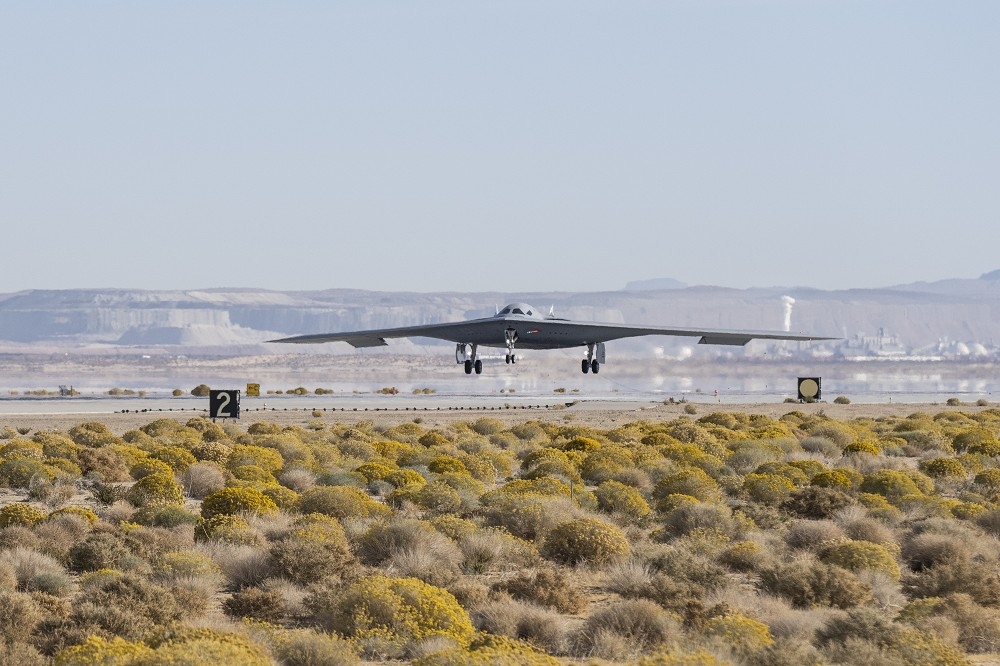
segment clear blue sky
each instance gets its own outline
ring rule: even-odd
[[[670,276],[694,285],[866,287],[980,274],[1000,267],[1000,2],[985,1],[783,0],[608,2],[356,2],[4,2],[0,8],[0,215],[4,236],[0,290],[82,287],[193,288],[219,286],[528,292],[614,290],[633,280]]]

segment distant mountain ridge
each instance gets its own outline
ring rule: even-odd
[[[837,336],[864,346],[889,341],[911,353],[929,353],[960,342],[970,349],[995,349],[1000,342],[1000,270],[975,279],[949,280],[872,289],[829,291],[806,288],[765,288],[735,289],[707,286],[687,286],[669,279],[634,282],[619,291],[581,293],[543,292],[521,294],[440,292],[434,293],[380,292],[346,289],[311,291],[275,291],[256,289],[145,290],[111,289],[36,290],[0,295],[0,344],[73,346],[85,345],[202,347],[255,346],[272,351],[263,341],[284,335],[401,326],[492,315],[496,305],[523,300],[547,311],[552,305],[557,315],[576,319],[692,327],[783,329],[788,296],[791,300],[791,330]],[[632,342],[635,349],[691,345],[690,339],[651,339]]]

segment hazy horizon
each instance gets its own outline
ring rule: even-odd
[[[661,2],[369,3],[19,3],[0,7],[0,78],[7,102],[0,110],[0,210],[10,237],[0,292],[73,288],[322,290],[524,292],[618,290],[630,282],[670,277],[691,285],[848,289],[977,277],[996,268],[995,241],[999,240],[1000,100],[992,65],[1000,60],[1000,5],[985,1],[817,0],[666,0]]]

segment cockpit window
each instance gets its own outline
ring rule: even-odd
[[[519,308],[514,308],[512,312],[514,314],[518,314],[522,315],[525,313]]]

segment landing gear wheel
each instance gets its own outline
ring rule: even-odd
[[[583,359],[582,362],[581,368],[583,373],[586,374],[589,372],[590,368],[590,363],[587,359]]]
[[[593,374],[598,374],[600,366],[599,362],[596,359],[591,362],[591,366]]]
[[[464,366],[465,374],[471,374],[473,369],[473,362],[470,360],[465,360],[464,362]]]
[[[510,362],[511,364],[515,364],[516,362],[516,356],[513,354],[511,354],[510,357]]]
[[[483,365],[481,360],[477,359],[474,363],[474,368],[477,375],[482,373]]]
[[[507,364],[511,364],[512,362],[512,358],[510,354],[507,354],[505,357],[505,361]]]

